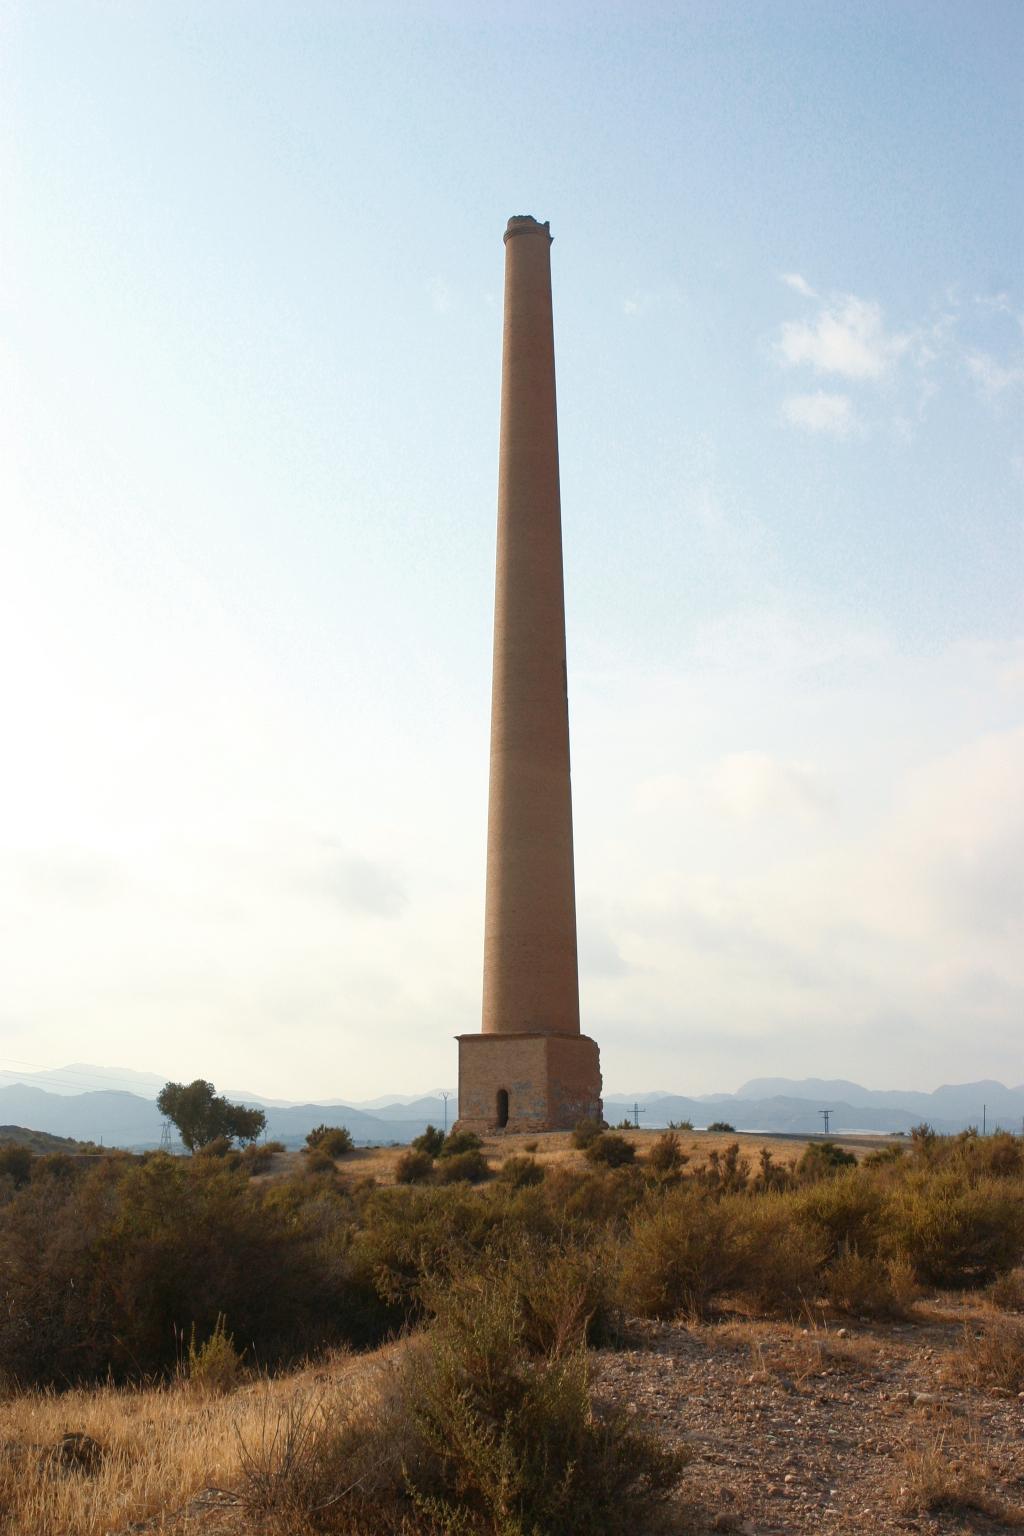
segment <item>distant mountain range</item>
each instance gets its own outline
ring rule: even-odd
[[[908,1090],[873,1090],[845,1080],[762,1078],[748,1081],[737,1093],[687,1097],[659,1091],[647,1095],[610,1093],[604,1098],[606,1119],[615,1123],[638,1103],[640,1127],[662,1128],[672,1121],[690,1120],[696,1128],[721,1119],[737,1129],[812,1135],[823,1130],[820,1109],[829,1108],[831,1131],[906,1132],[925,1119],[938,1131],[953,1132],[972,1125],[1021,1130],[1024,1123],[1024,1086],[1013,1088],[991,1081],[943,1086],[931,1093]],[[80,1063],[46,1073],[0,1073],[0,1123],[113,1146],[142,1147],[159,1145],[163,1125],[154,1098],[166,1079],[154,1074]],[[312,1127],[321,1122],[346,1125],[356,1142],[408,1142],[429,1124],[444,1124],[446,1105],[438,1092],[418,1098],[382,1097],[368,1103],[272,1101],[250,1092],[227,1089],[229,1099],[265,1108],[268,1118],[267,1136],[298,1146]],[[452,1125],[459,1111],[453,1095],[447,1102],[447,1124]]]

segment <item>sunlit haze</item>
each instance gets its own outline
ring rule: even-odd
[[[352,1098],[455,1086],[455,1034],[479,1028],[504,228],[516,212],[552,222],[583,1030],[598,1039],[609,1089],[732,1090],[754,1075],[849,1077],[882,1088],[994,1077],[1018,1084],[1024,992],[1024,11],[1018,3],[535,3],[19,2],[0,3],[3,289],[0,311],[0,1064],[108,1063],[292,1098]]]

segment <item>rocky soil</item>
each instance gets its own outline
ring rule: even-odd
[[[984,1532],[1024,1526],[1024,1399],[1000,1387],[961,1388],[949,1380],[955,1352],[972,1317],[945,1305],[923,1308],[918,1323],[802,1327],[770,1323],[636,1324],[628,1348],[594,1353],[594,1381],[599,1394],[649,1418],[667,1441],[685,1446],[693,1457],[683,1489],[697,1528],[749,1536],[870,1536],[887,1532]]]

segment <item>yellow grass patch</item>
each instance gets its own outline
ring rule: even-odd
[[[57,1393],[24,1392],[0,1402],[0,1531],[16,1536],[100,1536],[125,1529],[132,1523],[178,1512],[205,1489],[237,1487],[242,1477],[241,1447],[258,1445],[268,1429],[295,1402],[318,1403],[329,1412],[333,1401],[347,1411],[375,1392],[396,1347],[388,1346],[369,1355],[354,1357],[338,1353],[314,1367],[277,1380],[259,1379],[226,1396],[203,1394],[183,1384],[141,1389],[96,1388]],[[86,1434],[103,1449],[96,1471],[55,1466],[48,1457],[53,1447],[68,1433]]]

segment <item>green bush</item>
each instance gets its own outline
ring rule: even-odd
[[[0,1210],[0,1357],[8,1374],[27,1383],[72,1382],[111,1375],[116,1379],[174,1372],[182,1333],[194,1323],[198,1339],[214,1333],[221,1313],[230,1318],[236,1339],[268,1368],[333,1342],[374,1343],[391,1321],[374,1293],[354,1281],[345,1255],[325,1263],[331,1221],[343,1218],[298,1192],[253,1183],[246,1171],[217,1158],[187,1159],[155,1156],[142,1162],[106,1159],[36,1177]]]
[[[34,1159],[32,1152],[27,1146],[11,1143],[0,1146],[0,1177],[9,1177],[15,1189],[21,1188],[28,1183],[31,1177]]]
[[[683,1456],[669,1451],[620,1410],[595,1411],[591,1401],[585,1352],[578,1348],[536,1358],[525,1339],[522,1307],[505,1289],[475,1287],[465,1298],[453,1287],[447,1307],[408,1357],[402,1394],[423,1449],[409,1477],[417,1506],[443,1530],[506,1536],[633,1536],[673,1491],[683,1466]]]
[[[346,1127],[330,1126],[322,1123],[310,1131],[305,1138],[307,1149],[320,1151],[332,1159],[341,1157],[354,1150],[354,1143],[350,1132]]]
[[[585,1150],[595,1139],[601,1135],[604,1129],[603,1123],[599,1119],[593,1118],[584,1118],[577,1123],[571,1134],[572,1146],[580,1150]]]
[[[842,1169],[856,1166],[857,1160],[855,1155],[830,1140],[808,1144],[797,1164],[796,1170],[798,1178],[803,1182],[811,1182],[829,1177]]]
[[[469,1255],[482,1252],[493,1234],[506,1221],[503,1205],[461,1185],[448,1188],[418,1184],[372,1190],[361,1202],[358,1224],[352,1229],[347,1254],[349,1276],[372,1289],[391,1310],[396,1323],[416,1320],[421,1314],[420,1287],[425,1277],[463,1265]]]
[[[713,1133],[727,1133],[734,1134],[736,1127],[727,1121],[714,1121],[707,1126],[707,1131]]]
[[[439,1155],[445,1143],[445,1134],[440,1129],[428,1124],[423,1133],[412,1141],[411,1145],[414,1150],[422,1152],[433,1158]]]
[[[635,1161],[635,1147],[623,1136],[615,1132],[603,1132],[587,1144],[585,1154],[590,1162],[612,1168],[617,1168]]]

